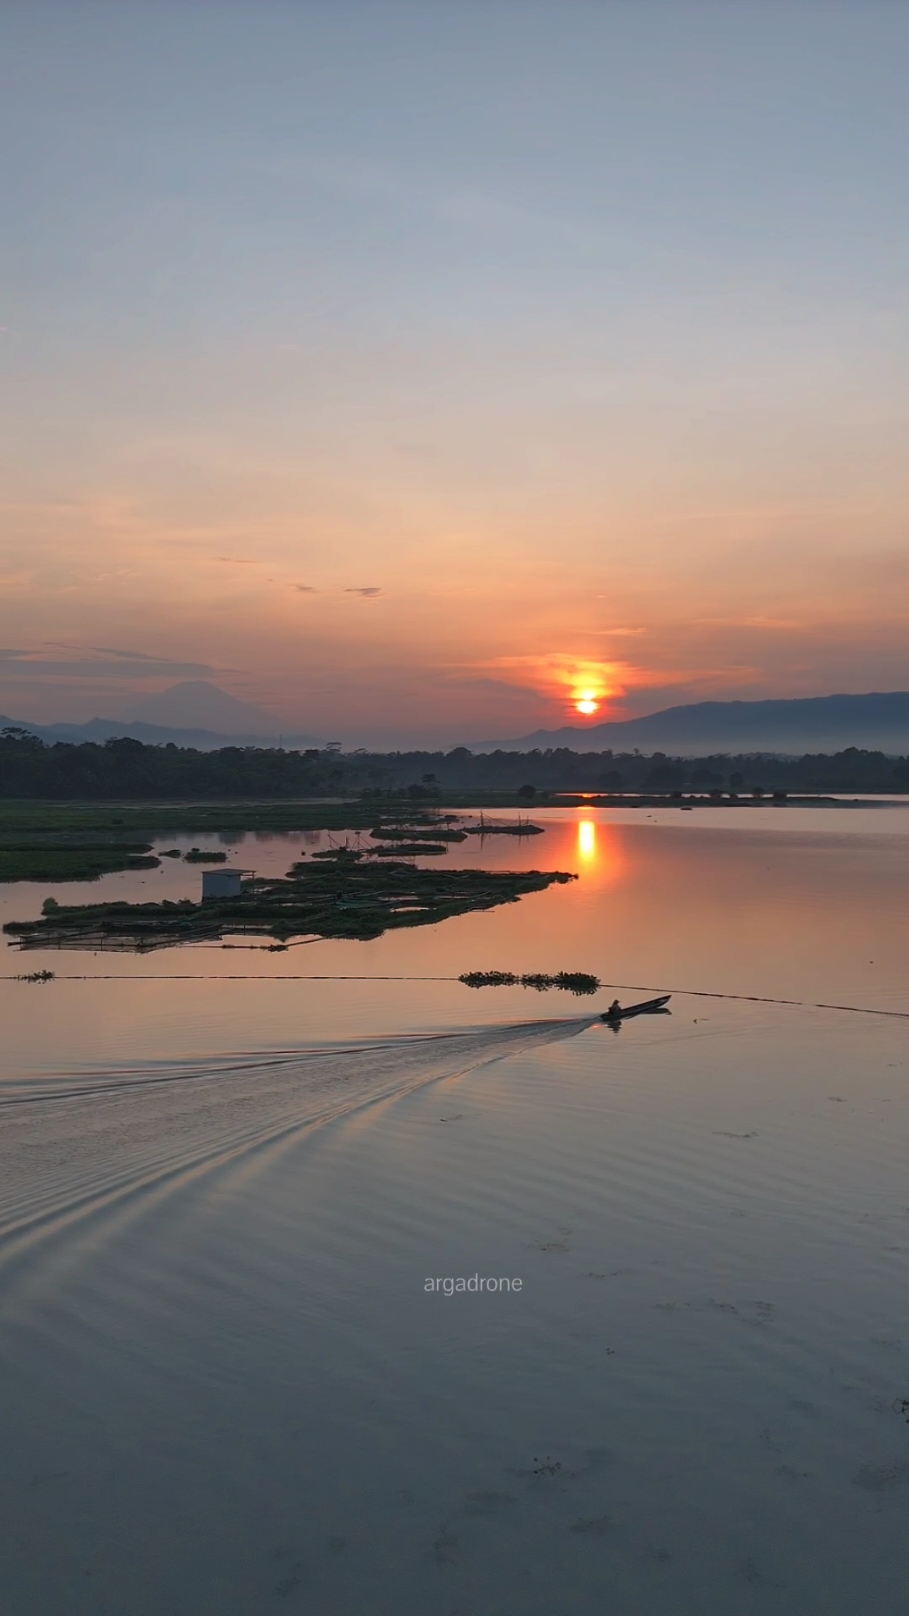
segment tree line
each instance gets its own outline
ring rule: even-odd
[[[134,799],[280,798],[357,795],[371,796],[400,795],[430,799],[446,792],[519,792],[529,801],[545,793],[581,791],[653,794],[724,792],[816,792],[909,793],[909,758],[850,748],[835,754],[807,754],[799,758],[724,754],[693,758],[558,749],[474,754],[462,746],[446,752],[343,753],[333,748],[300,752],[271,748],[229,746],[209,752],[169,745],[150,745],[126,737],[99,743],[47,743],[20,728],[0,731],[0,798],[75,800]]]

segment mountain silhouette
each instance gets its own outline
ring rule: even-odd
[[[92,741],[100,744],[118,737],[134,738],[150,745],[171,744],[206,751],[233,745],[274,747],[281,743],[288,751],[325,746],[321,738],[304,733],[280,733],[277,721],[254,705],[234,697],[206,681],[187,681],[131,704],[119,718],[94,718],[81,724],[65,723],[41,725],[0,716],[0,727],[20,727],[50,743]]]
[[[125,708],[119,716],[130,723],[141,722],[161,727],[210,730],[225,734],[252,734],[275,735],[282,727],[280,722],[253,704],[237,698],[208,681],[195,680],[178,683],[159,693],[144,697]]]
[[[838,751],[851,746],[902,755],[909,753],[909,691],[753,701],[704,702],[677,706],[639,718],[582,727],[569,725],[555,730],[539,730],[512,740],[487,741],[473,745],[473,751],[546,749],[564,747],[575,751],[664,752],[681,756],[726,752],[806,753]]]

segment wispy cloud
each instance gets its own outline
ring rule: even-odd
[[[306,594],[314,594],[320,592],[313,586],[309,586],[297,583],[296,583],[291,586],[295,591]]]
[[[0,650],[0,676],[6,679],[41,676],[59,677],[90,674],[96,677],[121,679],[159,677],[194,677],[227,671],[206,663],[184,662],[152,656],[139,652],[112,651],[106,648],[64,646],[60,648],[83,651],[83,655],[67,659],[48,657],[43,650],[16,649]]]
[[[745,617],[703,617],[692,620],[698,625],[705,626],[732,627],[737,629],[750,628],[784,631],[805,631],[807,624],[802,620],[758,615]]]
[[[369,586],[367,587],[347,587],[344,591],[345,593],[357,595],[364,598],[375,598],[381,596],[384,592],[379,586]]]
[[[46,641],[42,646],[82,653],[93,653],[105,657],[112,657],[120,661],[140,662],[156,666],[169,665],[169,660],[131,648],[127,649],[102,646],[85,646],[68,642]],[[31,658],[42,655],[43,651],[20,651],[0,652],[0,655],[20,656]],[[216,671],[210,667],[207,671]]]

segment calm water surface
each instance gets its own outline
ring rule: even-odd
[[[253,939],[146,955],[3,952],[6,974],[48,966],[59,978],[47,986],[0,981],[5,1053],[0,1103],[0,1419],[0,1611],[20,1615],[294,1611],[496,1616],[500,1613],[900,1612],[904,1607],[903,1521],[909,1492],[907,1257],[909,1253],[909,1021],[812,1007],[820,1002],[908,1012],[909,809],[767,810],[564,812],[533,842],[468,843],[447,861],[577,870],[579,881],[489,912],[364,943],[309,943],[273,955]],[[593,970],[609,983],[675,988],[672,1016],[611,1031],[590,1021],[597,1002],[511,990],[469,991],[451,978],[472,968]],[[196,895],[199,870],[166,860],[161,870],[84,885],[3,887],[2,919],[36,914],[44,897]],[[236,863],[279,872],[315,840],[273,835],[230,840]],[[522,1280],[519,1292],[442,1295],[425,1281],[478,1274]],[[803,1007],[687,996],[685,990],[802,1000]]]

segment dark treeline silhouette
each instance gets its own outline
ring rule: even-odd
[[[720,755],[689,759],[556,749],[543,751],[472,754],[463,747],[446,752],[346,753],[331,749],[298,752],[252,747],[228,747],[209,752],[120,738],[101,743],[45,743],[24,731],[9,728],[0,733],[0,798],[75,800],[132,799],[213,799],[402,794],[430,799],[446,792],[519,793],[530,802],[537,794],[571,791],[658,794],[717,792],[909,792],[909,759],[851,748],[835,754],[786,758]]]

